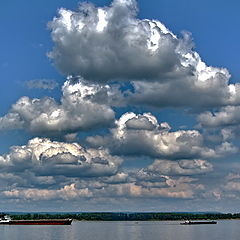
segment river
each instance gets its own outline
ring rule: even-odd
[[[225,221],[218,221],[218,224],[214,225],[180,225],[179,222],[159,221],[137,222],[101,222],[79,221],[74,221],[71,226],[28,226],[0,225],[0,239],[3,240],[229,240],[238,240],[240,237],[240,220],[227,220]]]

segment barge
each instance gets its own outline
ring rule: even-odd
[[[190,221],[188,220],[179,224],[184,225],[192,225],[207,224],[217,224],[217,222],[215,221]]]
[[[48,219],[30,220],[13,220],[8,216],[6,216],[0,219],[0,225],[4,224],[7,225],[71,225],[72,221],[72,219]]]

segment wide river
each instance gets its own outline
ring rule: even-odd
[[[165,222],[159,221],[149,222],[100,222],[74,221],[71,226],[28,226],[0,225],[0,239],[3,240],[79,240],[154,240],[240,240],[240,221],[236,220],[227,220],[225,221],[218,221],[218,224],[214,225],[180,225],[179,222]]]

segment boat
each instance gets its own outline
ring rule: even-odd
[[[5,216],[1,218],[0,219],[0,224],[11,225],[71,225],[72,221],[72,219],[47,219],[29,220],[12,220],[9,216]]]
[[[190,225],[205,224],[217,224],[217,222],[215,221],[190,221],[188,220],[179,224],[184,225]]]

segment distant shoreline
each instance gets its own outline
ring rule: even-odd
[[[55,213],[57,212],[51,213],[35,213],[23,212],[19,213],[15,212],[6,212],[0,214],[1,216],[8,215],[13,219],[18,220],[24,219],[28,220],[39,219],[64,219],[69,218],[80,221],[173,221],[196,220],[240,220],[240,213],[213,213],[209,212],[199,213],[192,213],[160,212],[75,212]]]

